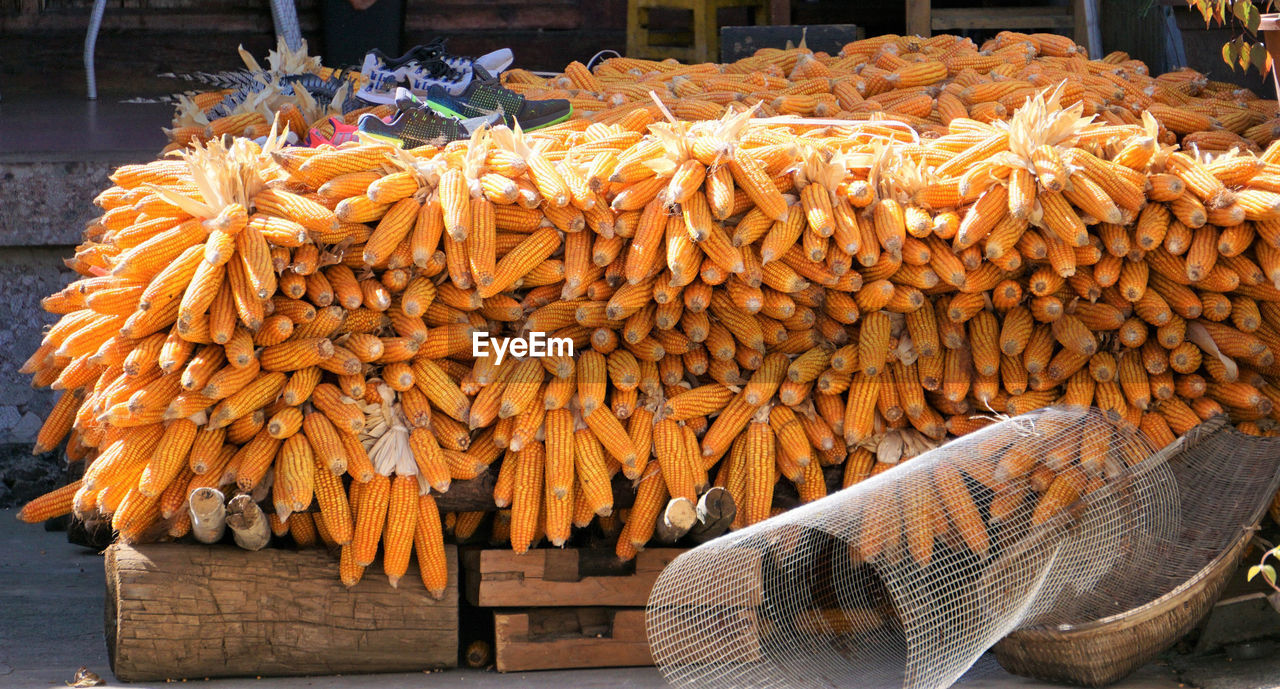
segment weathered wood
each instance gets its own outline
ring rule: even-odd
[[[932,28],[932,15],[931,0],[906,0],[906,34],[927,37],[931,36]]]
[[[516,612],[496,612],[494,616],[496,668],[502,672],[574,668],[644,666],[653,664],[645,632],[645,613],[644,609],[562,608]]]
[[[472,550],[464,553],[463,559],[466,572],[467,598],[472,605],[488,607],[572,607],[586,601],[608,606],[644,606],[660,572],[685,549],[677,548],[650,548],[640,552],[632,563],[620,564],[611,551],[602,553],[583,549],[539,549],[520,556],[507,549]]]
[[[984,7],[977,8],[933,9],[931,13],[931,25],[933,30],[939,32],[969,29],[1039,29],[1056,28],[1060,29],[1075,28],[1074,19],[1070,7]]]
[[[442,494],[435,494],[435,499],[441,512],[488,511],[496,511],[497,507],[493,502],[492,496],[497,474],[496,469],[491,469],[473,479],[452,482],[448,491]]]
[[[452,30],[495,30],[533,28],[552,30],[575,29],[580,27],[580,16],[577,3],[563,0],[541,0],[537,2],[504,2],[482,3],[453,2],[447,5],[433,1],[411,0],[407,3],[406,26],[409,31],[430,29],[435,31]]]
[[[447,492],[435,495],[436,502],[441,512],[494,511],[498,509],[492,498],[498,472],[497,467],[492,467],[487,471],[474,479],[454,481]],[[636,492],[629,481],[620,472],[614,479],[611,485],[613,492],[613,506],[615,510],[632,506]]]
[[[180,544],[159,544],[140,546],[112,545],[106,552],[106,641],[113,671],[123,681],[234,676],[335,674],[424,670],[457,665],[458,650],[457,555],[454,546],[445,546],[451,581],[443,601],[432,600],[416,575],[403,578],[398,589],[391,589],[376,562],[358,585],[348,590],[339,582],[337,559],[320,549],[293,551],[274,548],[250,553],[235,547]]]

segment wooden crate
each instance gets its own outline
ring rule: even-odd
[[[494,613],[495,631],[495,660],[497,669],[502,672],[550,669],[605,667],[647,666],[653,664],[645,632],[645,610],[641,608],[533,608],[522,611],[499,611]]]
[[[608,607],[643,607],[662,569],[686,549],[679,548],[651,548],[639,552],[632,563],[619,563],[612,550],[572,549],[537,549],[520,556],[507,549],[472,550],[463,554],[468,603],[480,607],[575,607],[585,602]]]
[[[398,590],[391,588],[378,563],[368,568],[361,582],[349,590],[339,582],[337,558],[320,549],[297,550],[269,549],[253,552],[226,545],[158,544],[139,546],[112,545],[106,552],[106,639],[113,672],[122,681],[131,681],[232,676],[305,675],[414,671],[456,666],[458,654],[457,548],[445,546],[450,576],[445,598],[441,602],[430,598],[414,570],[400,581]]]

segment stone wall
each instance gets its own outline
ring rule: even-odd
[[[95,160],[67,160],[68,156],[0,157],[0,289],[5,297],[0,300],[0,507],[16,505],[63,482],[64,468],[57,452],[35,457],[30,454],[34,440],[58,393],[31,388],[30,376],[17,372],[26,359],[38,346],[44,331],[57,317],[42,310],[41,299],[63,287],[75,277],[62,261],[72,254],[83,224],[95,215],[94,196],[108,185],[107,176],[117,165],[142,159],[140,154],[115,154]]]

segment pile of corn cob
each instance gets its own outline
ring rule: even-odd
[[[1160,140],[1206,151],[1260,150],[1280,135],[1280,120],[1273,103],[1232,84],[1211,81],[1190,68],[1152,77],[1145,64],[1119,51],[1093,61],[1066,36],[1004,32],[980,47],[958,36],[940,35],[927,39],[889,35],[849,43],[837,57],[801,49],[765,49],[731,64],[695,64],[622,58],[606,59],[592,71],[574,61],[558,77],[546,78],[518,68],[502,73],[504,86],[534,99],[563,98],[571,101],[576,117],[609,122],[659,98],[677,119],[694,121],[720,118],[728,108],[759,105],[762,114],[859,120],[892,119],[910,123],[921,135],[942,134],[955,116],[989,122],[1004,119],[1030,95],[1067,80],[1066,102],[1082,101],[1085,113],[1110,124],[1140,124],[1140,114],[1148,109],[1162,126]],[[345,113],[319,108],[305,98],[267,94],[245,103],[232,117],[211,117],[210,111],[230,90],[195,93],[181,100],[166,152],[226,134],[256,137],[267,133],[274,112],[301,138],[313,127],[329,134],[331,114],[353,126],[363,113],[391,114],[390,106],[376,106]],[[254,73],[281,74],[307,71],[327,78],[332,72],[316,61],[280,46],[266,72],[246,55],[245,62]]]
[[[1051,34],[1025,34],[1005,31],[981,46],[951,34],[925,38],[887,35],[847,44],[836,57],[801,49],[764,49],[735,63],[684,65],[672,60],[659,62],[628,58],[610,58],[592,70],[572,62],[562,75],[547,79],[519,69],[503,72],[504,85],[531,98],[569,98],[579,116],[608,121],[655,97],[667,104],[675,117],[685,120],[717,119],[730,107],[760,106],[762,114],[858,120],[892,119],[908,123],[924,136],[945,134],[951,120],[958,117],[988,122],[1004,120],[1031,95],[1065,81],[1064,103],[1081,102],[1085,112],[1108,124],[1141,124],[1140,113],[1148,110],[1162,126],[1161,141],[1209,151],[1259,150],[1280,135],[1276,105],[1230,83],[1212,82],[1189,68],[1153,77],[1145,64],[1119,51],[1093,61],[1068,37]]]
[[[88,463],[84,479],[28,505],[20,516],[30,521],[65,512],[110,521],[126,541],[181,537],[191,528],[184,502],[197,487],[231,486],[273,506],[272,527],[298,542],[340,545],[342,581],[353,584],[383,545],[385,572],[396,582],[416,549],[428,590],[443,591],[442,521],[433,498],[456,481],[496,473],[494,536],[522,552],[543,539],[560,546],[592,521],[614,534],[623,559],[647,545],[672,502],[693,501],[714,482],[735,498],[738,527],[769,517],[780,477],[806,502],[827,494],[827,473],[846,486],[989,422],[980,415],[1016,414],[1053,404],[1101,407],[1115,424],[1140,428],[1159,446],[1213,414],[1229,413],[1247,433],[1275,434],[1280,407],[1280,146],[1207,155],[1192,145],[1222,131],[1179,131],[1197,112],[1156,108],[1131,124],[1086,116],[1096,90],[1088,78],[1036,92],[1005,118],[986,118],[972,94],[1019,82],[995,64],[979,79],[974,56],[943,65],[937,108],[916,119],[874,114],[861,121],[762,118],[731,105],[720,119],[685,122],[651,99],[527,134],[498,127],[466,141],[405,151],[370,142],[312,149],[213,141],[174,159],[120,168],[96,202],[105,210],[68,264],[84,277],[44,302],[63,317],[22,370],[63,393],[36,444],[40,452],[66,441],[70,459]],[[1009,461],[993,482],[1030,481],[1047,510],[1067,505],[1101,469],[1084,438],[1065,468],[1030,455]],[[900,82],[918,70],[892,61],[964,44],[963,40],[870,39],[845,50],[866,64],[858,78]],[[473,358],[472,335],[480,330],[498,338],[536,332],[573,340],[577,356]],[[1155,88],[1235,113],[1275,116],[1275,105],[1176,76],[1154,79]],[[1005,46],[1039,55],[1018,69],[1093,66],[1043,36]],[[788,64],[813,70],[818,58],[794,50],[750,59]],[[459,538],[475,533],[483,513],[446,515]],[[615,505],[610,485],[619,473],[634,506]],[[965,113],[943,108],[950,92]]]

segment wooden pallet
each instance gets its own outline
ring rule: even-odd
[[[346,589],[339,580],[337,558],[320,549],[297,550],[269,549],[253,552],[226,545],[156,544],[134,547],[116,544],[106,550],[106,640],[113,671],[121,681],[133,681],[230,676],[312,675],[426,670],[457,665],[459,630],[456,547],[446,546],[450,585],[442,602],[430,598],[414,570],[393,590],[376,562],[354,588]]]
[[[572,668],[646,666],[653,664],[646,636],[644,609],[580,608],[534,608],[521,611],[499,611],[494,613],[496,668],[502,672]]]
[[[499,672],[570,668],[652,666],[645,630],[645,603],[662,569],[686,549],[678,548],[652,548],[641,551],[632,562],[620,563],[612,549],[537,549],[520,556],[506,549],[469,550],[462,554],[464,586],[469,604],[493,609],[495,662]]]
[[[481,607],[574,607],[586,602],[609,607],[643,607],[654,584],[663,568],[685,550],[680,548],[651,548],[639,552],[632,563],[619,563],[612,550],[570,549],[541,549],[518,555],[507,549],[472,550],[464,553],[463,558],[467,600],[473,605]]]

